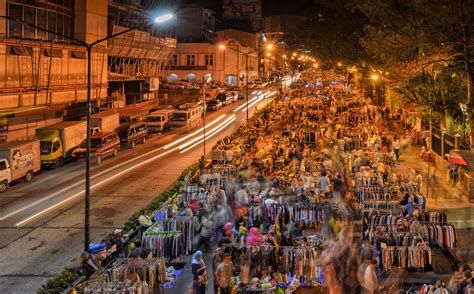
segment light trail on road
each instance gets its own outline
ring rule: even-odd
[[[198,134],[202,132],[204,128],[202,127],[190,134],[169,144],[164,146],[163,149],[169,149],[169,148],[178,144],[185,140]],[[226,114],[224,114],[222,115],[213,121],[207,124],[206,128],[215,124],[226,116]]]
[[[129,167],[110,176],[92,185],[90,189],[95,189],[114,180],[123,175],[151,162],[176,151],[183,153],[188,151],[203,143],[203,126],[197,130],[169,144],[138,156],[95,174],[91,179],[95,179],[108,173],[113,172],[124,165],[128,165]],[[62,189],[33,202],[19,208],[0,217],[0,221],[4,220],[22,212],[55,197],[57,197],[69,191],[73,192],[75,188],[77,192],[67,197],[57,202],[35,213],[15,223],[15,227],[21,227],[55,209],[58,209],[84,194],[86,190],[80,186],[85,182],[81,180],[68,187]],[[232,114],[227,120],[221,121],[226,117],[225,113],[207,124],[206,128],[217,124],[214,128],[210,129],[208,134],[206,134],[206,141],[218,134],[237,119],[236,114]],[[256,92],[258,95],[249,101],[254,105],[263,99],[268,92]],[[163,150],[164,152],[149,158],[139,163],[133,164],[134,161],[160,151]],[[173,148],[172,147],[187,140],[189,140],[180,146]],[[248,104],[245,103],[238,108],[244,107]]]
[[[260,95],[264,95],[265,94],[261,92],[257,92],[255,97],[254,97],[248,101],[249,104],[258,99],[259,99]],[[245,108],[247,105],[247,103],[245,103],[241,105],[232,111],[236,112],[243,108]]]
[[[233,118],[237,117],[236,116],[234,113],[232,116],[228,118],[224,121],[212,129],[210,129],[207,131],[206,138],[212,133]],[[204,138],[204,134],[201,134],[201,135],[177,147],[180,149],[180,150],[187,147],[195,142]]]
[[[96,188],[99,186],[109,182],[114,179],[139,167],[162,157],[177,150],[177,148],[175,148],[167,151],[137,164],[118,173],[102,181],[91,186],[91,190]],[[46,213],[47,212],[59,207],[68,202],[84,194],[85,192],[85,188],[79,192],[45,209],[40,211],[25,219],[15,224],[16,227],[20,227],[34,219]]]
[[[228,122],[221,126],[214,132],[208,136],[206,134],[206,140],[210,139],[211,138],[232,123],[236,120],[236,117],[232,117],[232,119],[228,121]],[[205,140],[200,140],[200,141],[185,149],[180,152],[181,154],[186,152],[201,144]]]

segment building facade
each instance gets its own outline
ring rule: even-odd
[[[6,16],[15,20],[0,19],[0,141],[9,141],[33,138],[36,128],[51,124],[66,119],[79,121],[85,114],[85,103],[87,96],[87,50],[75,40],[89,43],[105,37],[135,24],[129,20],[138,18],[145,21],[151,16],[139,7],[139,1],[127,5],[107,0],[0,0],[0,15]],[[163,63],[167,63],[176,45],[176,39],[163,37],[167,32],[161,31],[139,32],[135,31],[113,41],[104,42],[94,46],[92,54],[92,91],[91,95],[94,109],[111,100],[122,101],[121,106],[131,101],[141,101],[151,96],[150,84],[155,85],[153,78],[157,79]],[[140,83],[135,82],[132,90],[126,91],[128,80],[140,80]],[[119,83],[115,90],[108,89],[108,84]],[[119,9],[123,13],[114,13]]]
[[[175,82],[179,80],[185,80],[193,82],[201,83],[211,77],[214,81],[223,85],[237,86],[241,86],[245,84],[247,72],[246,63],[248,66],[248,78],[250,83],[258,78],[258,34],[250,33],[232,29],[227,29],[215,33],[212,39],[197,43],[178,42],[175,53],[172,58],[169,66],[164,69],[162,78],[171,82]],[[221,49],[219,45],[224,45],[226,49]]]

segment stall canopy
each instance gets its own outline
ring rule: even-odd
[[[448,160],[451,164],[455,164],[467,166],[468,167],[472,170],[474,170],[474,151],[460,150],[451,150],[449,156]]]

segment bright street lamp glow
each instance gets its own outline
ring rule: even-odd
[[[296,51],[295,53],[294,51],[293,56],[296,57],[297,55]]]
[[[373,74],[372,76],[371,74],[371,79],[375,81],[379,79],[379,76],[377,74]]]
[[[174,16],[174,15],[170,13],[169,13],[167,14],[166,14],[159,16],[155,18],[155,23],[162,23],[170,20],[175,17]]]
[[[272,55],[269,53],[267,53],[267,56],[270,57]]]
[[[273,48],[273,44],[267,44],[266,47],[267,50],[272,50]]]
[[[220,44],[219,47],[219,49],[223,50],[226,49],[226,46],[222,44]]]
[[[336,64],[340,67],[343,65],[341,64],[343,63],[339,62]]]

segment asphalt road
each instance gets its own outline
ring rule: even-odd
[[[59,169],[44,171],[29,183],[18,183],[0,196],[0,293],[33,293],[49,278],[57,275],[65,266],[73,265],[83,248],[84,196],[84,162],[72,162]],[[100,166],[93,166],[92,173],[91,219],[91,242],[99,242],[115,228],[119,227],[136,211],[140,209],[173,183],[182,170],[199,159],[203,152],[202,131],[194,130],[189,133],[182,129],[178,129],[154,137],[133,149],[125,149],[120,152],[118,157],[104,160]],[[246,113],[245,101],[241,100],[216,112],[208,113],[206,120],[207,124],[206,146],[208,151],[219,140],[237,130],[239,126],[245,123]],[[257,107],[262,107],[271,98],[261,95],[249,100],[249,111],[251,116]],[[271,90],[264,90],[263,93],[270,94]]]

